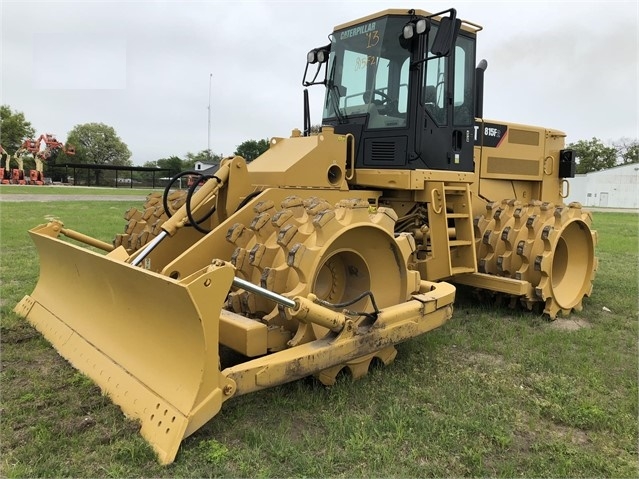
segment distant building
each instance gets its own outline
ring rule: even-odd
[[[200,171],[209,169],[217,165],[204,163],[200,161],[199,161],[194,164],[194,170],[199,172]]]
[[[568,203],[576,201],[585,206],[598,207],[633,208],[639,208],[639,163],[633,163],[604,170],[577,175],[569,181],[570,185],[569,194],[564,202]]]

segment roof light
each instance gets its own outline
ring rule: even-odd
[[[316,59],[317,58],[318,63],[324,63],[328,61],[329,53],[326,49],[321,49],[317,51]]]
[[[403,31],[403,36],[405,39],[409,39],[413,37],[414,35],[414,25],[411,23],[409,23],[404,26]]]
[[[317,50],[314,49],[307,53],[307,63],[312,64],[316,63],[317,61]]]
[[[428,30],[428,22],[424,19],[420,19],[416,22],[415,27],[416,32],[418,35],[422,34]]]

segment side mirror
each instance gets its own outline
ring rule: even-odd
[[[442,18],[430,51],[435,57],[440,57],[449,55],[452,49],[461,26],[461,20],[457,19],[454,10],[452,11],[451,16]]]

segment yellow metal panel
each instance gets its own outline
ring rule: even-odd
[[[481,148],[480,175],[481,179],[487,178],[505,180],[531,180],[538,181],[542,179],[542,174],[544,158],[544,145],[540,138],[545,138],[546,130],[543,128],[525,125],[484,120],[487,123],[495,123],[508,126],[508,130],[502,139],[496,147],[482,146]]]
[[[233,349],[249,357],[253,357],[263,355],[267,353],[267,326],[260,322],[222,309],[220,316],[220,343]]]
[[[457,283],[493,291],[497,291],[517,296],[523,296],[534,297],[534,292],[532,286],[529,282],[506,277],[480,273],[466,274],[456,275],[451,281]]]
[[[398,190],[424,190],[426,181],[456,182],[471,183],[474,179],[474,174],[470,172],[456,172],[437,170],[429,170],[371,169],[359,169],[355,171],[354,183],[371,187]]]
[[[413,185],[411,183],[411,176],[410,171],[402,170],[387,170],[365,169],[356,169],[353,183],[360,185],[365,185],[371,187],[375,187],[393,189],[413,189]]]
[[[313,135],[306,137],[272,138],[270,149],[248,165],[250,180],[253,185],[262,185],[288,187],[306,187],[348,190],[345,169],[347,161],[347,139],[346,135],[333,134],[333,129],[329,127],[323,127],[323,132],[318,135]]]

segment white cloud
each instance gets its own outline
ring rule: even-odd
[[[126,89],[126,44],[125,39],[108,35],[67,32],[63,33],[35,33],[33,44],[33,59],[31,71],[33,88],[54,90],[59,89],[75,90],[82,89]]]

